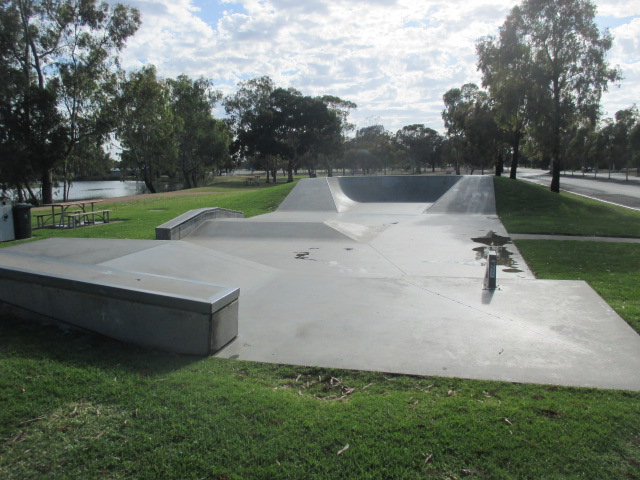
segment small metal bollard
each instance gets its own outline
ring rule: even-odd
[[[497,254],[494,250],[490,250],[487,256],[487,260],[485,277],[484,282],[483,289],[488,290],[495,290],[497,287],[496,279],[497,275]]]

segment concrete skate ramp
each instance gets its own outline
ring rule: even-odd
[[[425,204],[425,208],[434,203],[463,178],[458,176],[378,176],[374,177],[335,177],[315,179],[305,179],[301,180],[277,211],[324,211],[343,212],[349,210],[358,204],[367,203],[410,203]]]
[[[277,211],[256,217],[206,220],[180,241],[53,239],[0,249],[0,265],[9,263],[5,256],[15,252],[14,266],[36,271],[46,265],[59,264],[63,276],[91,273],[100,280],[132,287],[131,302],[141,303],[136,290],[147,285],[169,311],[193,298],[206,302],[225,292],[242,292],[230,309],[237,308],[237,338],[216,353],[218,357],[321,367],[371,370],[398,373],[640,390],[640,337],[584,282],[537,280],[511,242],[504,245],[498,270],[498,291],[482,290],[486,265],[485,239],[508,235],[495,212],[492,177],[440,177],[400,177],[310,179],[301,181]],[[79,318],[120,319],[109,311],[103,315],[97,307],[111,301],[97,286],[97,293],[76,309],[73,289],[65,298],[66,314],[83,313]],[[28,308],[33,286],[27,284],[18,294],[9,292],[3,301],[10,303],[19,297]],[[176,311],[176,323],[165,324],[168,334],[185,337]],[[39,301],[47,308],[45,295],[56,295],[55,275]],[[165,323],[165,313],[153,310],[148,318]],[[207,338],[207,331],[191,329],[195,339]],[[163,294],[166,288],[176,295],[177,302]],[[83,296],[90,288],[84,284],[78,289]]]
[[[434,203],[463,177],[453,176],[382,176],[380,177],[334,177],[328,179],[333,191],[337,186],[343,194],[352,201],[363,203]]]
[[[243,221],[224,221],[224,220],[205,222],[198,230],[193,233],[193,237],[253,239],[259,238],[276,240],[293,238],[300,239],[305,239],[342,241],[349,240],[349,237],[339,232],[335,229],[323,223],[313,222],[261,222],[248,219]]]
[[[436,203],[429,208],[428,213],[433,214],[472,214],[495,215],[496,211],[495,196],[493,184],[493,178],[490,176],[465,176],[437,200]]]

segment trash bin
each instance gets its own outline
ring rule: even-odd
[[[15,235],[13,219],[12,206],[5,201],[1,201],[0,204],[0,242],[11,241],[15,239]]]
[[[13,207],[13,217],[15,233],[15,239],[17,240],[31,238],[32,234],[31,211],[31,204],[15,204]]]

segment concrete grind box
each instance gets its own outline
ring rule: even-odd
[[[117,272],[90,265],[68,265],[65,276],[44,275],[15,268],[0,267],[0,301],[17,308],[13,311],[23,317],[38,320],[45,318],[102,334],[118,340],[143,346],[182,354],[209,355],[219,350],[235,338],[238,332],[238,304],[239,290],[169,278],[162,278],[128,272]],[[193,295],[167,294],[168,288],[177,291],[189,291]],[[125,284],[132,282],[141,284],[145,286],[137,289]],[[91,282],[84,280],[88,273],[92,278]],[[214,295],[201,295],[204,290]],[[105,277],[116,282],[108,284]]]

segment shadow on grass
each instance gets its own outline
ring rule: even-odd
[[[160,376],[187,367],[205,359],[207,357],[180,355],[148,349],[120,342],[96,333],[70,328],[66,330],[54,324],[46,324],[23,319],[10,313],[0,310],[0,356],[9,351],[14,356],[39,360],[50,360],[77,368],[95,368],[116,373],[120,371],[137,374],[147,377]]]

